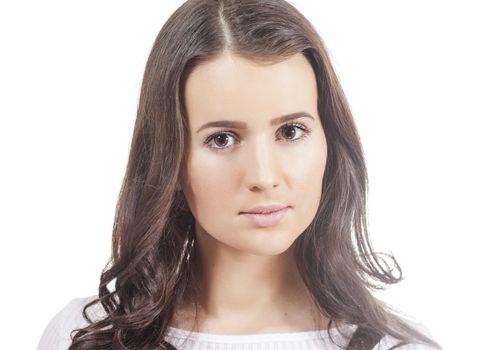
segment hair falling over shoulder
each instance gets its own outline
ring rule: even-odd
[[[288,2],[281,0],[187,0],[168,19],[156,37],[145,68],[127,167],[118,199],[113,227],[111,259],[101,274],[97,298],[83,308],[84,317],[88,308],[99,303],[105,311],[105,317],[73,332],[72,350],[119,349],[174,349],[164,338],[177,306],[195,291],[196,261],[196,239],[192,229],[194,219],[177,184],[184,178],[184,168],[189,142],[188,121],[184,104],[184,82],[195,66],[218,56],[225,50],[263,64],[275,63],[301,52],[311,64],[317,80],[319,116],[327,138],[328,156],[322,185],[323,191],[319,207],[311,224],[294,243],[298,268],[316,304],[330,322],[345,322],[363,327],[362,337],[390,335],[400,340],[400,344],[423,343],[442,349],[437,343],[408,324],[387,305],[372,295],[371,290],[384,288],[402,280],[401,269],[393,256],[387,255],[393,263],[391,269],[380,253],[374,253],[367,231],[366,209],[368,181],[362,145],[349,107],[322,40],[311,23]]]

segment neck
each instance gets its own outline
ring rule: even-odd
[[[259,256],[239,251],[227,246],[213,243],[214,238],[206,234],[201,233],[197,238],[197,243],[194,247],[198,251],[194,255],[198,260],[193,262],[197,270],[194,284],[196,288],[195,303],[199,308],[196,314],[202,325],[197,327],[199,331],[234,334],[239,333],[256,333],[270,331],[301,331],[321,329],[327,328],[327,319],[323,317],[313,303],[311,296],[302,279],[297,268],[293,252],[293,246],[281,254],[273,256]]]

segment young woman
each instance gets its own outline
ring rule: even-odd
[[[401,281],[372,249],[366,226],[367,175],[361,143],[348,106],[321,39],[312,25],[288,2],[276,0],[188,0],[171,15],[156,39],[146,66],[128,164],[118,203],[113,234],[112,260],[102,273],[98,296],[74,299],[52,319],[41,339],[39,349],[213,349],[283,348],[290,349],[441,349],[421,326],[400,316],[371,294],[372,289]],[[399,274],[400,269],[394,258],[390,256]]]

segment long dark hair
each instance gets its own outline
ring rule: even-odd
[[[326,136],[328,149],[327,160],[322,186],[322,200],[313,221],[294,243],[297,266],[319,310],[329,319],[329,329],[334,321],[358,325],[366,338],[390,335],[400,340],[400,344],[419,342],[441,348],[436,342],[405,322],[390,307],[373,296],[371,291],[384,288],[403,279],[400,267],[393,256],[388,254],[393,264],[391,268],[381,255],[374,252],[367,232],[366,209],[368,182],[363,150],[351,112],[322,40],[310,22],[288,2],[281,0],[187,0],[173,13],[161,29],[154,43],[146,65],[127,167],[117,205],[112,240],[112,256],[101,275],[97,298],[83,308],[84,318],[88,308],[100,303],[105,311],[105,317],[77,330],[70,349],[163,349],[172,347],[164,338],[176,308],[195,287],[197,243],[192,229],[194,218],[178,185],[185,177],[186,154],[189,149],[189,126],[184,103],[184,84],[189,73],[199,64],[216,58],[225,50],[261,64],[273,64],[301,52],[312,66],[317,79],[319,116]],[[111,282],[116,287],[109,289]]]

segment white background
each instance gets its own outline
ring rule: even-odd
[[[0,6],[0,151],[1,309],[4,334],[1,347],[7,349],[33,349],[51,317],[71,299],[96,294],[101,270],[108,261],[114,210],[126,164],[144,67],[153,41],[167,18],[183,1],[50,1],[3,1]],[[481,306],[480,267],[481,168],[481,39],[482,27],[476,1],[405,1],[396,3],[384,1],[299,1],[291,1],[317,28],[326,44],[358,125],[365,151],[369,174],[369,226],[376,251],[392,251],[403,268],[405,281],[378,295],[392,305],[424,323],[447,349],[471,349],[480,346],[479,335]]]

